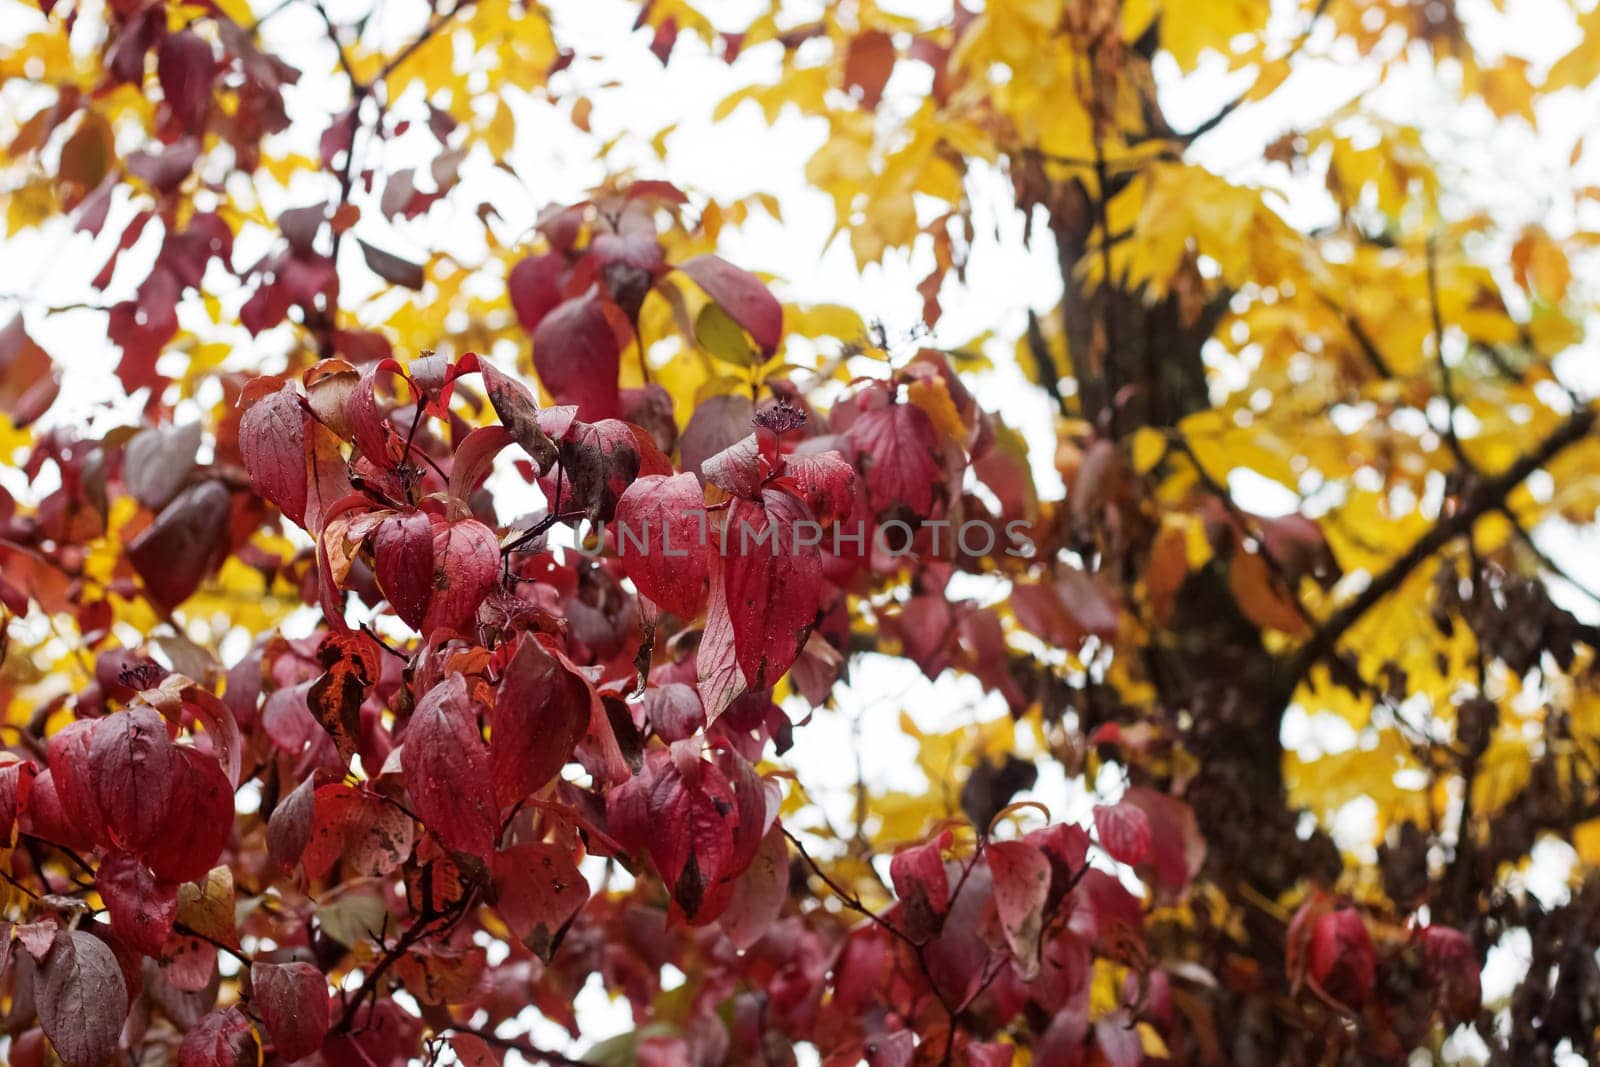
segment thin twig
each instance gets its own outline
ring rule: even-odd
[[[434,924],[442,922],[445,928],[475,903],[478,890],[474,887],[441,912],[434,912],[425,900],[423,911],[394,945],[387,949],[370,971],[366,972],[361,987],[346,1008],[337,1025],[338,1032],[348,1032],[352,1027],[356,1013],[365,999],[376,996],[380,979],[413,945],[440,931]]]
[[[946,1013],[951,1035],[941,1063],[950,1063],[953,1052],[953,1041],[957,1016],[962,1008],[951,1003],[935,979],[926,958],[925,947],[885,918],[866,906],[857,895],[842,886],[826,873],[793,833],[780,825],[783,834],[799,853],[806,864],[840,900],[848,908],[867,918],[907,946],[914,956],[929,989]]]

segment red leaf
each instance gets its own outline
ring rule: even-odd
[[[871,508],[880,512],[903,505],[918,515],[927,515],[933,507],[936,488],[945,480],[939,460],[939,438],[936,428],[921,407],[904,403],[888,403],[860,413],[845,434],[863,470]]]
[[[455,1032],[448,1038],[451,1048],[462,1067],[502,1067],[503,1055],[482,1038],[474,1034]]]
[[[540,474],[546,473],[555,460],[557,452],[554,443],[539,421],[539,410],[532,394],[520,381],[506,375],[481,357],[471,353],[460,360],[462,371],[475,367],[481,372],[490,402],[504,427],[536,463]]]
[[[393,348],[389,339],[380,332],[365,330],[348,330],[340,329],[334,331],[334,347],[336,352],[356,363],[369,363],[383,360],[392,356]]]
[[[93,790],[89,755],[91,742],[98,720],[76,720],[66,725],[50,738],[48,746],[49,768],[47,776],[52,779],[53,793],[60,802],[60,810],[70,827],[93,842],[104,838],[105,826]]]
[[[1180,890],[1198,874],[1206,855],[1206,843],[1199,830],[1195,815],[1187,803],[1168,794],[1144,787],[1132,787],[1123,796],[1124,804],[1132,804],[1146,813],[1151,831],[1151,845],[1148,859],[1162,885],[1170,890]]]
[[[111,840],[129,851],[139,853],[164,833],[179,755],[168,735],[166,722],[152,707],[136,706],[100,721],[89,740],[89,777],[94,799]]]
[[[688,275],[703,290],[736,322],[750,334],[765,355],[770,357],[781,342],[783,333],[782,307],[762,282],[754,275],[729,263],[716,255],[707,254],[695,257],[679,265],[677,269]]]
[[[726,895],[715,893],[733,851],[733,826],[729,814],[735,800],[720,774],[708,765],[697,767],[699,782],[689,782],[672,766],[657,781],[650,797],[650,810],[655,828],[648,848],[676,906],[690,922],[705,923],[715,918]]]
[[[376,247],[359,238],[356,243],[360,246],[367,267],[384,280],[392,284],[413,290],[422,290],[425,280],[423,266]]]
[[[145,507],[159,509],[165,506],[182,487],[194,467],[197,452],[202,441],[202,428],[197,421],[180,426],[171,425],[148,427],[129,440],[124,451],[123,482],[131,494]]]
[[[754,413],[754,405],[748,396],[743,394],[718,394],[701,401],[694,411],[679,441],[679,455],[683,470],[694,474],[703,481],[702,466],[709,458],[749,436]]]
[[[755,859],[766,833],[777,820],[778,808],[777,795],[768,791],[768,784],[748,761],[731,748],[722,748],[717,753],[717,766],[724,774],[734,790],[737,800],[734,815],[734,850],[725,871],[729,877],[742,873]]]
[[[498,802],[506,806],[537,792],[558,775],[591,725],[599,700],[591,684],[565,664],[532,635],[522,635],[502,674],[490,720],[489,768]]]
[[[231,785],[237,785],[242,767],[241,739],[237,720],[229,705],[210,691],[198,685],[182,674],[169,674],[158,686],[142,690],[142,699],[158,709],[170,721],[191,721],[204,727],[203,736],[211,753],[216,757]]]
[[[908,598],[897,616],[890,616],[884,620],[899,637],[904,655],[918,665],[930,680],[937,679],[958,652],[955,614],[949,601],[942,592],[927,594],[916,594]],[[1001,784],[986,763],[974,771],[963,791],[965,795],[982,795],[987,799],[994,793],[988,786]],[[964,803],[964,808],[975,825],[986,825],[989,818],[1009,801],[1011,793],[1007,793],[991,806]]]
[[[631,425],[615,419],[606,419],[596,423],[573,422],[559,445],[560,470],[542,477],[540,484],[547,498],[555,501],[554,510],[562,515],[581,510],[594,522],[608,521],[613,517],[618,499],[639,476],[672,473],[671,466],[650,438]]]
[[[968,1067],[1012,1067],[1015,1046],[998,1042],[988,1043],[975,1042],[967,1046]]]
[[[1420,931],[1424,968],[1429,978],[1438,988],[1440,1006],[1447,1021],[1462,1025],[1476,1018],[1482,1006],[1480,963],[1471,940],[1460,931],[1446,926],[1432,925]]]
[[[912,1067],[916,1057],[916,1042],[914,1033],[904,1029],[873,1038],[864,1043],[863,1049],[868,1067]]]
[[[432,591],[435,568],[433,525],[427,513],[412,510],[397,513],[385,519],[378,527],[372,541],[377,583],[401,619],[414,629],[421,629]]]
[[[870,111],[876,109],[896,62],[896,52],[891,35],[880,30],[872,30],[851,37],[844,65],[844,79],[846,87],[853,90],[863,107]]]
[[[576,404],[581,418],[590,421],[617,417],[621,410],[618,378],[623,340],[629,329],[618,307],[601,296],[598,286],[593,286],[581,296],[568,299],[544,316],[533,336],[533,361],[540,380],[558,404]]]
[[[29,801],[38,773],[37,767],[32,762],[13,762],[0,766],[0,848],[11,847],[14,843],[19,819],[28,809]]]
[[[252,1067],[259,1062],[257,1043],[248,1018],[234,1005],[226,1009],[211,1012],[201,1018],[186,1034],[178,1052],[178,1067]]]
[[[157,373],[155,364],[164,347],[176,335],[178,327],[177,306],[181,286],[173,272],[158,269],[148,276],[132,299],[122,301],[112,306],[106,323],[107,337],[124,352],[117,366],[117,378],[129,393],[142,388],[162,388],[167,380]],[[66,159],[64,147],[63,167]]]
[[[835,449],[816,453],[794,453],[785,457],[784,474],[795,486],[797,493],[818,519],[842,518],[850,514],[853,505],[855,485],[855,470]]]
[[[362,455],[382,469],[393,469],[401,445],[396,442],[386,414],[380,406],[377,393],[378,378],[382,374],[388,381],[400,368],[396,361],[390,358],[375,365],[362,374],[346,398],[344,416],[348,422],[351,436]]]
[[[637,321],[640,307],[664,267],[663,251],[652,227],[617,233],[598,233],[592,241],[589,250],[607,290],[630,321]]]
[[[789,865],[786,840],[781,827],[775,824],[768,830],[752,863],[737,879],[727,907],[721,914],[719,922],[731,942],[741,951],[748,949],[763,937],[777,920],[789,890]]]
[[[1038,972],[1040,943],[1051,882],[1051,865],[1044,853],[1033,845],[1020,841],[990,842],[986,854],[993,881],[993,897],[1006,939],[1025,977],[1031,978]]]
[[[267,825],[267,837],[268,855],[281,869],[290,870],[299,862],[311,839],[315,812],[314,794],[316,790],[315,778],[307,778],[282,799],[273,810]]]
[[[734,815],[736,799],[718,768],[697,759],[684,760],[684,769],[658,749],[642,774],[609,791],[606,798],[607,822],[620,843],[630,851],[647,850],[672,898],[673,911],[698,924],[713,920],[725,904],[733,886],[722,881],[734,852]]]
[[[174,765],[171,790],[166,805],[167,815],[163,831],[144,851],[141,857],[160,878],[175,882],[200,880],[213,867],[232,833],[234,812],[233,788],[215,758],[190,747],[174,747],[178,758]]]
[[[175,989],[186,992],[199,992],[209,987],[217,972],[218,949],[211,943],[195,937],[175,935],[165,947],[160,963],[160,974],[165,981]]]
[[[643,477],[630,485],[617,502],[615,521],[619,560],[623,570],[645,596],[665,610],[686,619],[695,618],[706,604],[709,567],[706,554],[709,536],[703,489],[692,473],[672,476],[655,475]]]
[[[523,259],[512,268],[507,279],[508,294],[514,311],[522,328],[530,333],[535,331],[549,312],[561,302],[561,277],[566,261],[560,253],[552,251]]]
[[[501,567],[499,545],[492,530],[477,520],[468,519],[438,526],[433,532],[433,589],[421,630],[423,636],[430,639],[437,630],[465,631],[475,618],[483,601],[498,585]]]
[[[1307,900],[1297,909],[1286,930],[1284,946],[1285,962],[1285,971],[1289,979],[1291,992],[1298,994],[1305,980],[1312,931],[1320,919],[1332,909],[1327,895],[1319,890],[1314,890]]]
[[[1051,646],[1075,650],[1082,644],[1085,634],[1061,599],[1056,584],[1047,582],[1039,583],[1015,582],[1012,587],[1011,603],[1018,621],[1025,629]]]
[[[1066,566],[1057,569],[1056,589],[1066,610],[1080,629],[1085,633],[1107,640],[1116,637],[1119,612],[1116,601],[1100,582],[1086,572],[1076,567]]]
[[[628,740],[634,757],[625,756],[622,749],[623,741],[618,735],[619,729],[631,734],[634,730],[630,713],[620,698],[608,697],[591,702],[588,730],[579,748],[580,760],[593,777],[612,786],[629,779],[638,760],[638,742],[636,733]],[[568,670],[575,672],[576,667],[558,651],[557,655]],[[618,711],[618,721],[613,723],[611,708]]]
[[[759,495],[762,483],[769,472],[763,467],[756,436],[752,432],[703,461],[702,472],[706,481],[736,496],[754,499]]]
[[[211,90],[216,67],[210,43],[189,29],[164,38],[157,50],[157,73],[162,92],[174,115],[185,130],[195,133],[202,131],[211,102]]]
[[[765,490],[759,503],[736,499],[728,513],[724,541],[719,546],[727,609],[732,625],[738,662],[750,689],[769,688],[789,669],[803,648],[820,608],[822,589],[822,567],[817,547],[801,545],[799,523],[815,523],[800,500],[782,491]]]
[[[1358,1006],[1371,996],[1375,975],[1375,960],[1373,944],[1360,912],[1353,908],[1343,908],[1318,917],[1312,929],[1308,957],[1309,974],[1328,995],[1347,1005]]]
[[[720,555],[713,555],[711,562],[711,586],[706,615],[706,625],[696,653],[697,684],[707,726],[712,723],[737,700],[745,690],[746,683],[739,665],[735,633],[725,594],[724,565]]]
[[[55,918],[47,916],[39,920],[16,925],[12,931],[16,940],[35,961],[42,961],[54,945],[55,939],[60,928]]]
[[[669,744],[690,737],[705,724],[705,714],[699,695],[693,687],[682,683],[675,682],[648,688],[642,698],[648,720],[656,735]]]
[[[22,317],[18,315],[0,331],[0,409],[17,428],[25,427],[44,414],[59,394],[58,371],[51,356],[27,334]]]
[[[329,1000],[326,982],[322,973],[309,963],[300,962],[277,964],[252,963],[250,974],[252,991],[251,1002],[272,1040],[277,1057],[286,1062],[292,1062],[310,1055],[322,1047],[329,1025]]]
[[[502,426],[485,426],[474,429],[459,445],[454,455],[450,471],[449,490],[451,496],[465,505],[491,472],[495,456],[514,440],[512,434]]]
[[[310,840],[303,853],[304,868],[309,878],[320,879],[326,877],[337,862],[342,862],[347,876],[382,877],[399,868],[411,855],[415,830],[413,820],[403,811],[374,794],[342,783],[332,783],[315,789]]]
[[[96,873],[95,886],[106,905],[113,932],[132,949],[149,956],[159,955],[171,932],[177,915],[177,883],[161,881],[139,861],[126,853],[114,851],[103,859]]]
[[[205,576],[221,562],[228,546],[231,496],[219,481],[207,481],[185,489],[160,513],[154,522],[129,543],[125,553],[154,599],[167,608],[177,607],[196,590]]]
[[[650,47],[651,52],[663,66],[667,64],[679,33],[676,17],[668,16],[655,26]]]
[[[1149,817],[1143,809],[1125,801],[1114,805],[1096,805],[1093,813],[1099,843],[1114,860],[1132,865],[1142,864],[1149,857],[1153,834]]]
[[[71,1067],[99,1067],[114,1056],[129,1004],[127,988],[115,955],[104,942],[85,931],[75,930],[58,932],[46,957],[42,960],[34,991],[40,1024],[61,1059]]]
[[[525,843],[496,854],[493,859],[494,906],[513,934],[528,948],[545,961],[549,961],[565,929],[589,897],[589,886],[564,848],[549,843]]]
[[[342,152],[351,150],[358,109],[352,107],[337,114],[319,138],[320,159],[324,168],[332,169],[334,159]]]
[[[419,701],[404,735],[401,760],[407,788],[417,815],[449,848],[490,859],[499,828],[498,817],[487,754],[467,692],[465,680],[459,675],[451,675],[434,687]]]
[[[1055,824],[1026,834],[1025,840],[1041,849],[1051,866],[1052,878],[1050,907],[1054,907],[1086,866],[1090,840],[1088,832],[1082,827],[1074,824]]]
[[[890,875],[901,910],[899,922],[907,936],[917,943],[922,943],[939,933],[949,906],[949,883],[941,851],[950,845],[953,836],[947,830],[931,841],[897,851],[891,860]]]

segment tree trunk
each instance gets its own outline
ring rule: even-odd
[[[1188,792],[1210,847],[1211,873],[1229,883],[1240,879],[1270,900],[1306,871],[1304,848],[1316,848],[1314,870],[1338,861],[1327,841],[1301,842],[1295,832],[1296,819],[1288,809],[1282,774],[1280,664],[1262,645],[1260,630],[1241,614],[1229,589],[1225,561],[1215,561],[1185,582],[1170,628],[1152,635],[1162,669],[1153,672],[1162,714],[1180,733],[1202,768]],[[1052,219],[1063,283],[1063,327],[1084,418],[1103,430],[1114,423],[1120,438],[1142,427],[1173,428],[1184,416],[1207,409],[1210,401],[1201,349],[1226,309],[1226,295],[1186,314],[1176,293],[1149,302],[1121,288],[1086,284],[1082,265],[1090,251],[1093,226],[1088,193],[1079,182],[1060,188]]]

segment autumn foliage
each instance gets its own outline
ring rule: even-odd
[[[855,1064],[1291,1064],[1593,1060],[1600,1045],[1599,631],[1562,605],[1595,598],[1550,540],[1595,523],[1600,445],[1582,373],[1594,201],[1574,145],[1547,224],[1476,206],[1422,132],[1358,97],[1251,147],[1259,184],[1201,160],[1207,138],[1281,97],[1321,58],[1451,88],[1439,108],[1526,137],[1600,75],[1598,13],[1575,13],[1577,46],[1542,58],[1476,51],[1503,16],[1435,3],[1003,0],[906,17],[865,2],[781,5],[736,25],[681,0],[596,5],[453,0],[407,5],[50,0],[8,7],[0,55],[8,323],[0,332],[0,1052],[10,1064]],[[919,324],[825,302],[735,260],[728,237],[785,209],[766,189],[719,201],[674,178],[668,130],[592,131],[619,83],[560,9],[620,20],[608,42],[672,82],[713,64],[743,79],[715,110],[821,134],[803,167],[859,269],[913,264]],[[1060,290],[1055,308],[995,307],[992,335],[952,339],[945,310],[982,267],[994,215],[1018,211]],[[607,175],[585,195],[547,204],[523,153],[553,116],[586,138]],[[862,738],[887,726],[911,738],[919,790],[889,785]],[[1237,88],[1202,124],[1175,130],[1164,107],[1210,71]],[[929,682],[902,712],[844,698],[901,662]],[[850,714],[856,749],[797,759],[796,739]],[[1273,183],[1293,183],[1325,216],[1301,226]],[[61,264],[83,266],[64,299],[35,291]],[[812,788],[812,775],[854,764],[849,795]],[[597,1030],[596,994],[632,1020]]]

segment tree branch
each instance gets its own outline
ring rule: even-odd
[[[510,1038],[499,1036],[488,1028],[480,1028],[464,1025],[449,1026],[448,1031],[472,1035],[499,1049],[516,1052],[531,1060],[566,1067],[597,1067],[592,1061],[571,1057],[561,1053],[537,1047],[526,1037]]]
[[[446,929],[475,904],[478,891],[474,888],[464,893],[462,897],[442,911],[434,912],[425,900],[423,912],[393,946],[389,948],[366,975],[336,1026],[338,1032],[348,1032],[362,1003],[370,996],[375,999],[379,981],[386,971],[393,965],[415,944]]]
[[[1360,594],[1327,617],[1312,635],[1289,660],[1274,702],[1286,703],[1312,666],[1334,650],[1344,635],[1373,608],[1395,590],[1425,561],[1455,538],[1469,532],[1478,519],[1490,511],[1498,510],[1523,481],[1569,447],[1586,437],[1594,427],[1597,412],[1585,408],[1574,413],[1538,445],[1498,475],[1488,477],[1474,487],[1457,512],[1441,520],[1375,578]]]
[[[1186,146],[1213,130],[1228,118],[1249,99],[1254,85],[1227,103],[1217,112],[1186,133],[1177,134],[1176,139]],[[1317,22],[1330,5],[1330,0],[1319,0],[1305,29],[1282,58],[1273,62],[1288,63],[1301,51],[1309,40]]]
[[[1395,377],[1393,370],[1372,338],[1354,313],[1342,307],[1335,301],[1324,294],[1318,293],[1318,298],[1337,315],[1376,374],[1382,379],[1389,380]]]
[[[1065,417],[1070,416],[1070,409],[1060,389],[1060,371],[1056,364],[1036,313],[1030,307],[1028,311],[1027,338],[1029,351],[1036,364],[1041,386],[1053,400],[1060,414]]]

